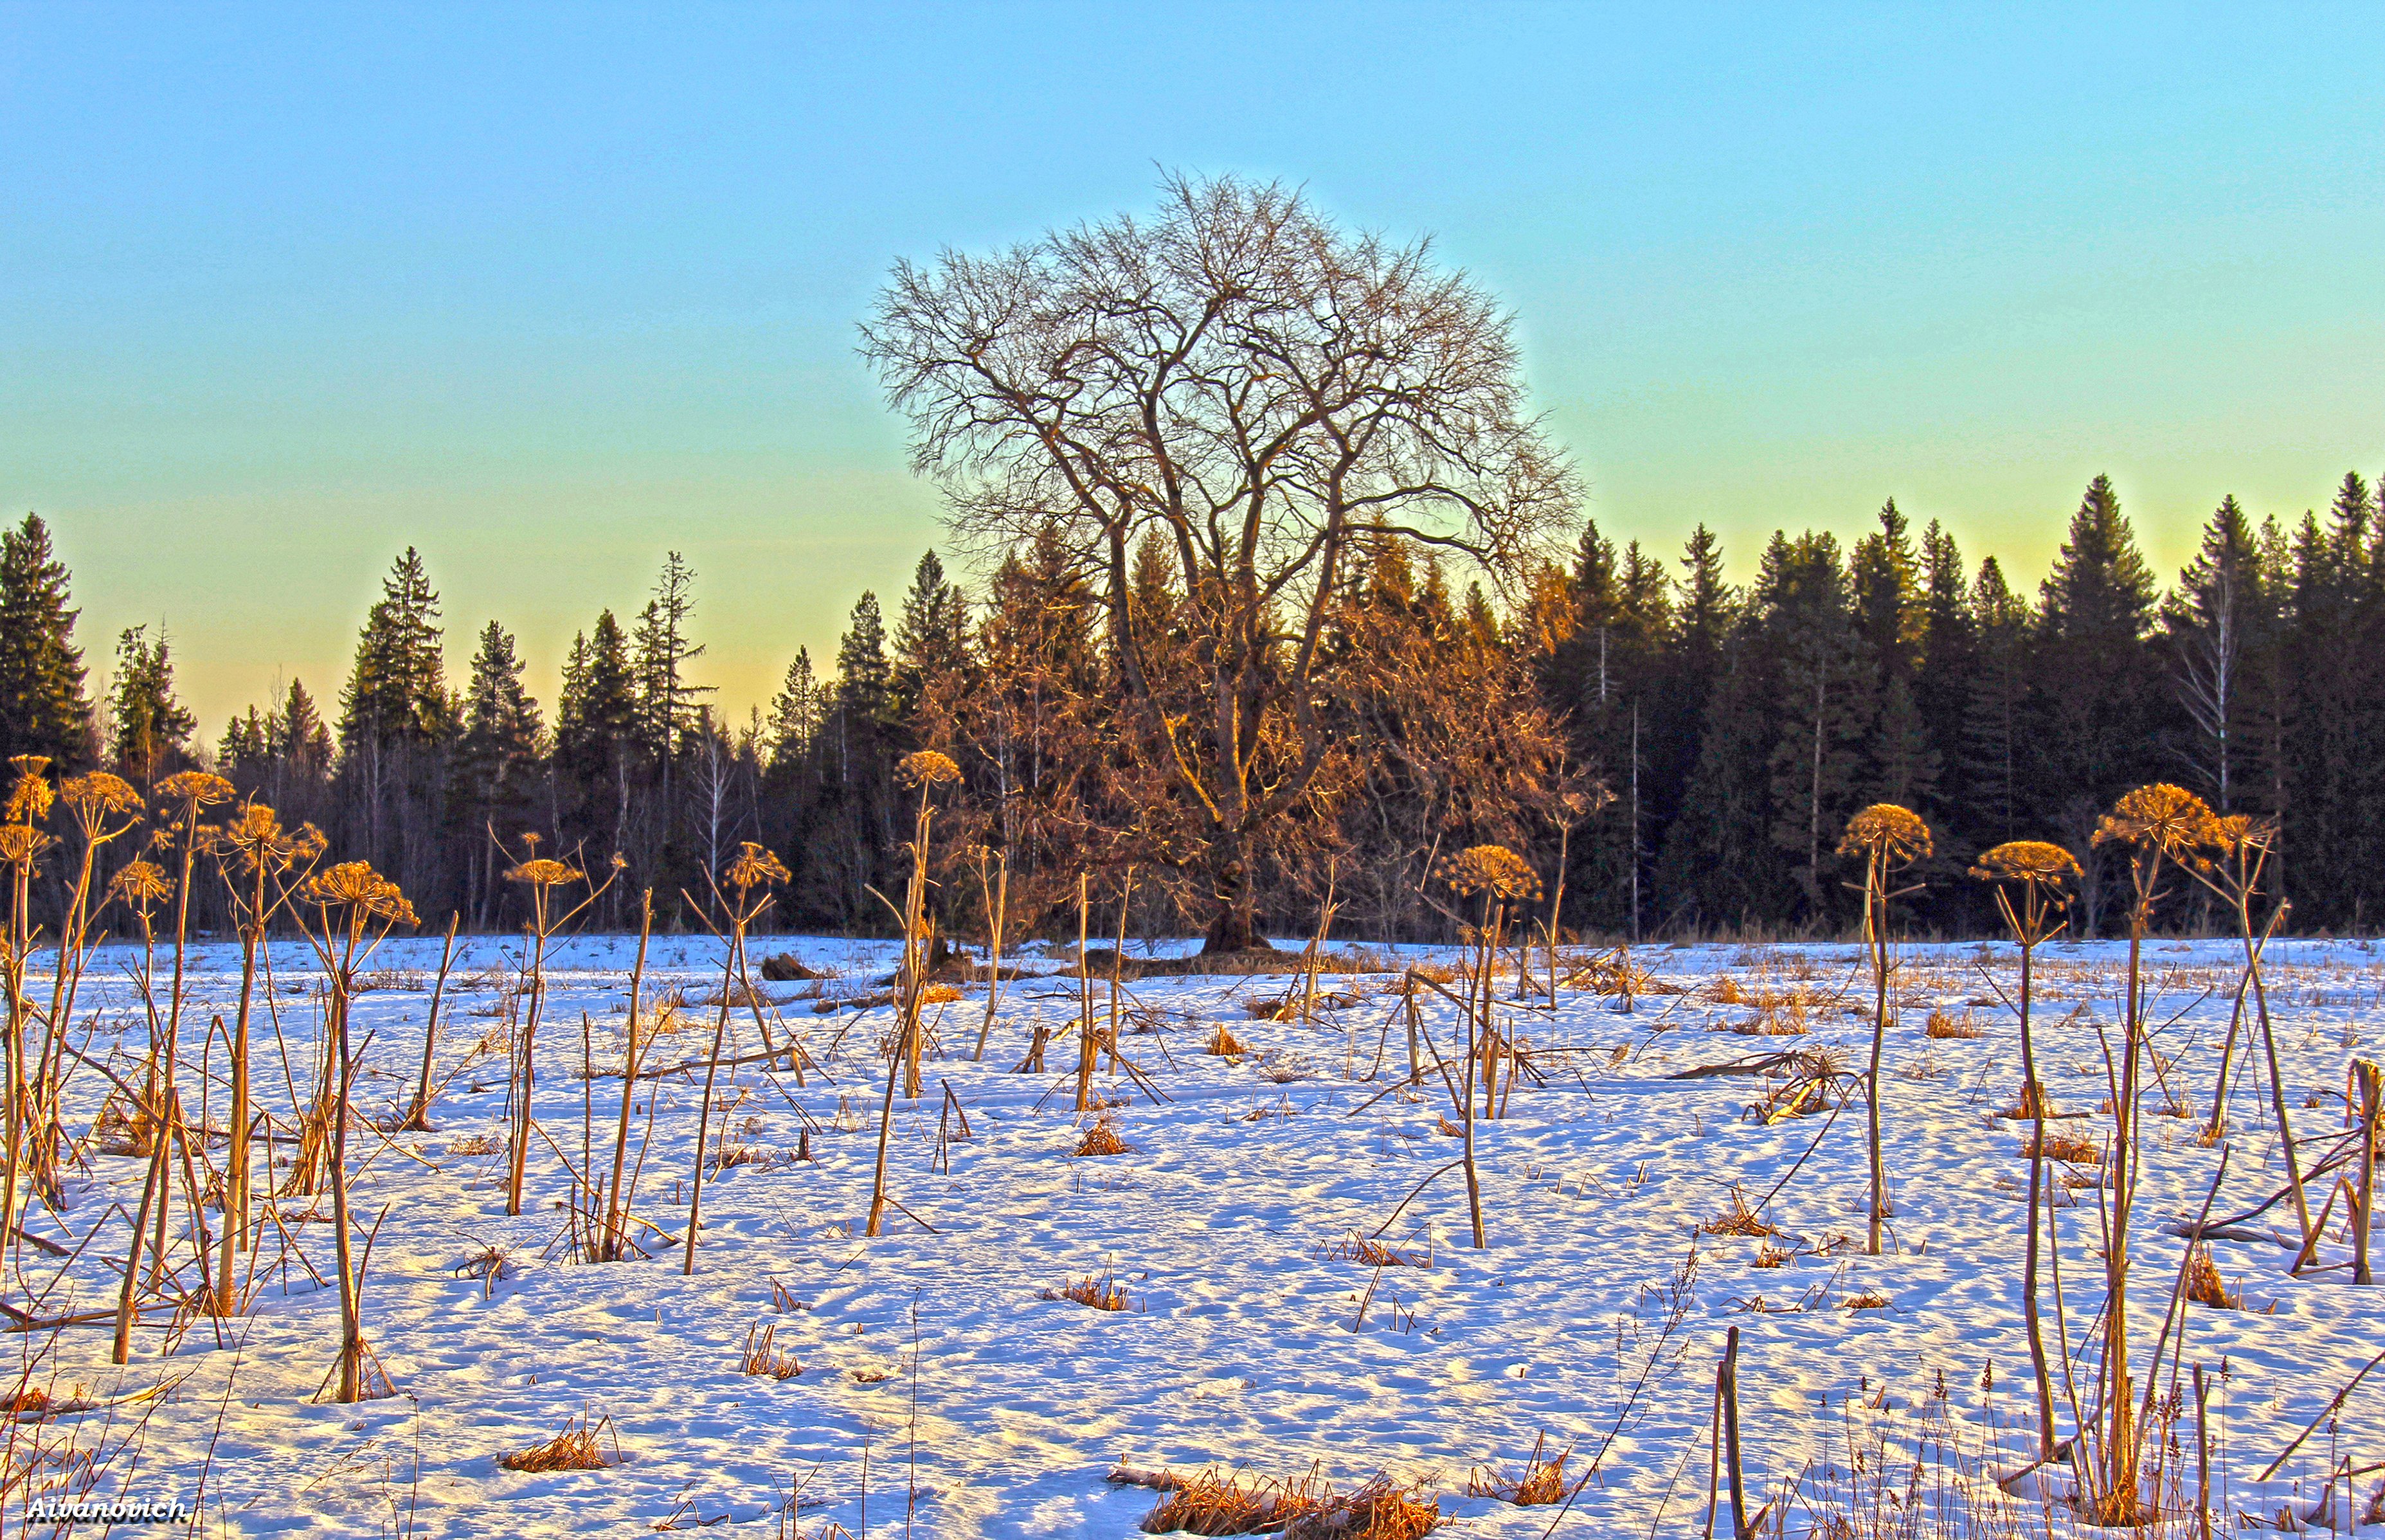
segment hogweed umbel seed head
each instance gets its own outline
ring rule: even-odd
[[[1969,874],[1983,881],[2025,882],[2048,889],[2082,876],[2079,862],[2065,848],[2046,841],[2018,840],[2000,844],[1981,853]]]
[[[1905,865],[1933,854],[1932,836],[1926,823],[1913,812],[1898,804],[1880,802],[1864,808],[1850,820],[1838,847],[1838,854],[1881,858],[1890,865]]]
[[[790,880],[791,875],[784,863],[768,849],[754,841],[741,841],[741,854],[724,869],[723,879],[742,894],[755,887],[780,884]]]
[[[2101,820],[2092,840],[2095,846],[2116,843],[2161,853],[2178,861],[2189,860],[2197,850],[2219,842],[2218,821],[2200,797],[2174,785],[2152,782],[2126,792]]]
[[[584,873],[563,863],[548,858],[533,858],[512,867],[505,874],[506,880],[523,884],[538,888],[547,888],[584,879]]]
[[[299,891],[301,901],[327,909],[346,909],[358,917],[411,925],[418,922],[414,912],[396,883],[380,874],[366,861],[341,863],[311,876]]]
[[[236,789],[229,780],[207,772],[193,770],[175,773],[157,783],[155,794],[163,801],[194,809],[230,801],[236,795]]]
[[[130,863],[116,873],[109,885],[110,895],[144,910],[167,897],[170,889],[165,872],[155,863],[141,859]]]
[[[284,831],[273,808],[252,800],[239,809],[236,816],[212,831],[212,848],[219,854],[237,859],[242,870],[252,875],[262,869],[286,871],[299,862],[318,858],[328,842],[312,824],[304,824],[295,831]]]
[[[141,813],[144,804],[140,792],[122,777],[106,771],[94,771],[65,779],[59,789],[61,798],[78,815],[88,819],[109,815],[124,815]]]
[[[925,787],[957,782],[962,776],[956,762],[938,751],[923,750],[907,754],[899,763],[897,776],[905,786]]]
[[[12,757],[10,763],[19,772],[7,796],[4,815],[6,822],[14,825],[31,824],[45,817],[55,799],[55,792],[44,774],[50,761],[44,756],[26,754]]]
[[[1530,901],[1538,899],[1542,888],[1538,876],[1522,857],[1500,845],[1488,843],[1473,846],[1442,858],[1435,873],[1436,878],[1462,897],[1485,892],[1504,901]]]

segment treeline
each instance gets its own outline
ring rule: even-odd
[[[1854,810],[1884,800],[1920,811],[1938,835],[1911,913],[1949,934],[1991,928],[1964,867],[1978,850],[2014,837],[2054,838],[2087,863],[2079,923],[2101,929],[2115,903],[2088,835],[2120,790],[2158,778],[2282,824],[2275,871],[2298,930],[2374,928],[2385,903],[2385,511],[2363,478],[2348,474],[2327,512],[2256,524],[2230,497],[2207,520],[2194,561],[2164,591],[2104,478],[2090,484],[2051,573],[2028,595],[1990,558],[1972,566],[1939,524],[1916,533],[1892,502],[1851,548],[1827,533],[1775,534],[1745,584],[1728,580],[1719,542],[1701,526],[1676,561],[1584,526],[1569,562],[1548,562],[1501,602],[1413,540],[1378,532],[1335,574],[1306,704],[1325,762],[1240,869],[1273,932],[1306,932],[1331,895],[1339,934],[1431,938],[1452,929],[1424,878],[1438,854],[1494,838],[1530,852],[1562,900],[1569,929],[1643,938],[1848,925],[1858,907],[1834,845]],[[665,926],[699,926],[740,839],[768,845],[793,871],[772,926],[880,931],[912,820],[898,762],[919,748],[949,753],[965,773],[936,823],[945,922],[971,931],[1005,887],[1013,927],[1073,930],[1081,876],[1105,929],[1143,934],[1199,932],[1217,905],[1177,720],[1128,709],[1121,666],[1198,683],[1205,635],[1168,554],[1149,540],[1132,553],[1131,635],[1120,637],[1083,557],[1054,531],[1019,541],[968,595],[929,553],[892,620],[864,593],[826,671],[799,652],[770,706],[730,724],[696,682],[695,573],[674,553],[629,623],[606,609],[573,639],[551,717],[526,689],[514,638],[495,620],[481,627],[460,688],[448,677],[440,600],[416,551],[397,558],[360,635],[349,677],[327,705],[296,680],[206,742],[176,695],[168,638],[125,630],[105,693],[94,697],[65,570],[39,517],[0,537],[0,752],[44,755],[61,774],[102,764],[143,787],[201,764],[395,878],[423,914],[484,930],[518,925],[521,900],[505,875],[535,847],[595,870],[625,861],[598,923],[629,925],[646,888]],[[1255,764],[1304,754],[1281,720],[1254,717]]]

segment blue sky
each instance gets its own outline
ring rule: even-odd
[[[49,517],[73,566],[95,663],[122,625],[163,622],[206,731],[292,672],[331,695],[389,557],[417,543],[444,595],[454,665],[491,615],[517,631],[545,700],[563,648],[602,604],[633,612],[668,547],[696,565],[707,671],[733,713],[766,697],[797,644],[826,652],[864,586],[891,600],[937,531],[934,495],[906,476],[903,435],[853,351],[855,323],[895,257],[1020,241],[1049,225],[1150,205],[1157,166],[1292,179],[1345,223],[1433,238],[1515,310],[1537,400],[1580,466],[1601,526],[1671,554],[1694,521],[1717,526],[1741,575],[1774,527],[1861,529],[1886,496],[2033,582],[2089,477],[2108,470],[2165,574],[2223,492],[2288,518],[2324,502],[2344,469],[2385,469],[2385,97],[2370,79],[2379,13],[2372,9],[1895,10],[1552,6],[97,7],[0,5],[0,505]]]

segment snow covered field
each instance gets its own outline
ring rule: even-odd
[[[1883,1085],[1896,1210],[1890,1256],[1864,1257],[1862,1109],[1765,1124],[1742,1118],[1764,1080],[1677,1073],[1794,1047],[1867,1051],[1869,987],[1855,946],[1645,948],[1636,958],[1664,992],[1503,1003],[1538,1073],[1480,1133],[1489,1250],[1471,1249],[1462,1174],[1449,1170],[1392,1217],[1416,1184],[1457,1153],[1437,1070],[1411,1089],[1395,975],[1324,976],[1335,1003],[1313,1023],[1258,1020],[1249,1003],[1287,978],[1156,977],[1130,984],[1123,1050],[1164,1101],[1105,1062],[1096,1083],[1128,1153],[1075,1157],[1088,1118],[1071,1112],[1075,980],[1008,983],[984,1062],[971,1062],[984,993],[928,1009],[941,1031],[921,1099],[896,1104],[891,1189],[909,1214],[865,1240],[890,1008],[816,1013],[815,985],[761,987],[826,1073],[744,1063],[728,1085],[730,1138],[763,1157],[707,1181],[695,1275],[649,1231],[653,1260],[591,1267],[547,1256],[588,1118],[604,1150],[618,1107],[631,938],[559,943],[543,1030],[527,1211],[505,1217],[503,1005],[519,940],[460,945],[442,1028],[434,1134],[352,1135],[360,1223],[383,1213],[364,1291],[366,1333],[400,1394],[353,1408],[314,1402],[337,1347],[337,1297],[291,1254],[222,1348],[209,1325],[143,1324],[128,1371],[109,1366],[106,1323],[68,1327],[36,1382],[100,1399],[179,1379],[101,1489],[205,1502],[205,1534],[627,1535],[718,1521],[716,1534],[790,1534],[783,1499],[800,1486],[800,1528],[966,1536],[1130,1534],[1157,1497],[1108,1472],[1224,1462],[1353,1485],[1383,1470],[1429,1486],[1459,1533],[1537,1537],[1558,1511],[1465,1496],[1474,1468],[1514,1469],[1542,1435],[1597,1470],[1557,1528],[1571,1535],[1694,1533],[1704,1515],[1708,1406],[1725,1329],[1737,1324],[1746,1459],[1766,1497],[1803,1474],[1810,1496],[1878,1429],[1897,1447],[1927,1419],[2009,1471],[2034,1436],[2019,1298],[2027,1127],[1999,1115],[2019,1088],[2010,948],[1965,945],[1907,951]],[[2309,1505],[2330,1460],[2385,1460],[2385,1374],[2363,1385],[2268,1485],[2251,1480],[2385,1342],[2385,1310],[2342,1269],[2290,1280],[2287,1249],[2241,1240],[2214,1248],[2248,1310],[2188,1309],[2183,1361],[2213,1374],[2214,1495],[2232,1512]],[[2163,1226],[2201,1205],[2220,1155],[2198,1145],[2241,956],[2233,943],[2149,945],[2163,1077],[2148,1089],[2131,1320],[2147,1360],[2183,1244]],[[2340,1132],[2346,1062],[2379,1052],[2385,961],[2371,943],[2273,942],[2266,969],[2298,1136]],[[2124,947],[2102,942],[2041,952],[2040,1055],[2058,1110],[2091,1115],[2107,1094],[2096,1027],[2116,1022]],[[143,1160],[94,1154],[66,1213],[33,1225],[69,1248],[105,1230],[72,1266],[27,1248],[8,1294],[52,1315],[106,1308]],[[411,1091],[439,940],[390,942],[356,1010],[360,1110],[380,1116]],[[663,1233],[682,1234],[700,1073],[643,1083],[636,1123],[653,1122],[636,1206]],[[2239,1051],[2231,1164],[2214,1213],[2252,1207],[2283,1181],[2257,1056]],[[2064,1188],[2061,1275],[2075,1352],[2102,1298],[2093,1193]],[[496,1464],[584,1413],[608,1419],[623,1460],[605,1471],[527,1475]],[[302,1090],[320,980],[302,948],[275,948],[274,996]],[[826,993],[862,996],[893,967],[893,944],[756,938],[835,974]],[[144,1043],[120,946],[94,959],[94,1057]],[[719,988],[717,942],[656,939],[647,995],[697,1001]],[[191,988],[197,1020],[231,1009],[237,949],[202,948]],[[702,1058],[715,1011],[685,1004],[646,1063]],[[1112,1313],[1039,1295],[1087,1278],[1114,1279],[1132,1308]],[[804,1367],[785,1381],[740,1372],[755,1327]],[[1699,1233],[1730,1207],[1736,1185],[1780,1236]],[[288,1116],[283,1062],[260,1023],[256,1094]],[[1340,1245],[1380,1236],[1428,1266],[1368,1266]],[[328,1222],[289,1225],[314,1271],[331,1276]],[[1015,1074],[1036,1022],[1056,1029],[1045,1074]],[[1455,1009],[1426,991],[1421,1017],[1446,1053]],[[975,1136],[940,1139],[947,1085]],[[1928,1036],[1933,1007],[1979,1037]],[[743,1009],[729,1026],[742,1054],[761,1048]],[[1220,1022],[1252,1051],[1202,1051]],[[1735,1035],[1762,1015],[1805,1036]],[[2346,1260],[2339,1203],[2322,1261]],[[492,1248],[509,1259],[495,1278],[468,1275]],[[2191,1480],[2192,1396],[2179,1429]],[[2064,1124],[2100,1140],[2109,1117]]]

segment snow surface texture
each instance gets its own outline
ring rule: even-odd
[[[1964,945],[1905,951],[1884,1080],[1893,1254],[1863,1257],[1863,1114],[1744,1121],[1761,1080],[1668,1076],[1774,1049],[1841,1044],[1861,1067],[1870,989],[1856,946],[1643,948],[1635,958],[1668,993],[1502,1003],[1541,1072],[1479,1136],[1490,1249],[1471,1249],[1461,1173],[1441,1174],[1382,1235],[1432,1265],[1378,1268],[1327,1253],[1383,1225],[1418,1180],[1457,1153],[1437,1071],[1405,1090],[1406,1036],[1390,975],[1323,977],[1319,992],[1362,995],[1304,1024],[1253,1016],[1287,978],[1155,978],[1130,985],[1124,1050],[1167,1101],[1104,1065],[1096,1083],[1129,1153],[1075,1158],[1087,1119],[1070,1112],[1077,984],[1065,978],[1008,983],[984,1062],[969,1062],[984,995],[927,1009],[939,1036],[918,1102],[897,1101],[891,1189],[912,1215],[864,1240],[889,1008],[816,1013],[817,995],[865,996],[892,968],[892,944],[766,938],[836,977],[762,988],[828,1074],[746,1065],[721,1079],[732,1142],[783,1156],[809,1124],[816,1163],[755,1162],[707,1180],[695,1275],[649,1233],[653,1260],[594,1267],[545,1259],[569,1178],[543,1140],[531,1153],[527,1212],[504,1217],[502,993],[523,958],[518,938],[459,945],[440,1045],[435,1134],[352,1135],[360,1226],[384,1211],[365,1288],[365,1330],[400,1394],[352,1408],[313,1401],[337,1348],[337,1296],[291,1261],[223,1348],[202,1322],[163,1360],[164,1323],[143,1323],[128,1371],[109,1366],[106,1323],[70,1327],[43,1373],[101,1398],[188,1373],[100,1493],[205,1499],[205,1534],[627,1535],[725,1519],[714,1534],[785,1534],[784,1497],[800,1485],[802,1534],[837,1524],[957,1536],[1130,1534],[1156,1497],[1106,1472],[1221,1462],[1354,1485],[1381,1470],[1425,1484],[1463,1534],[1541,1535],[1556,1511],[1464,1495],[1475,1467],[1513,1471],[1541,1435],[1596,1467],[1559,1534],[1692,1534],[1703,1514],[1713,1372],[1728,1325],[1741,1327],[1743,1444],[1759,1497],[1804,1474],[1810,1494],[1877,1428],[1901,1449],[1928,1420],[2007,1472],[2035,1436],[2020,1301],[2025,1125],[2002,1117],[2019,1083],[2010,948]],[[2385,1341],[2385,1314],[2343,1268],[2291,1280],[2282,1248],[2241,1241],[2214,1248],[2250,1309],[2188,1308],[2183,1363],[2207,1366],[2222,1514],[2311,1505],[2329,1461],[2385,1459],[2385,1373],[2364,1385],[2270,1484],[2250,1480]],[[2183,1244],[2163,1227],[2202,1202],[2220,1153],[2198,1145],[2241,955],[2230,943],[2148,944],[2162,1075],[2149,1086],[2131,1312],[2138,1361],[2147,1360]],[[2370,943],[2279,942],[2266,966],[2298,1136],[2340,1132],[2346,1061],[2374,1051],[2385,966]],[[631,938],[583,938],[554,945],[535,1110],[547,1136],[577,1163],[589,1100],[601,1150],[617,1111]],[[2124,948],[2099,942],[2042,951],[2038,1050],[2058,1110],[2089,1114],[2108,1095],[2097,1031],[2115,1023]],[[410,1093],[439,940],[388,942],[355,1010],[360,1112],[381,1116]],[[94,1153],[64,1213],[32,1223],[69,1247],[106,1228],[71,1270],[71,1310],[112,1306],[112,1271],[144,1162]],[[654,1081],[640,1216],[681,1235],[700,1075]],[[2283,1181],[2256,1056],[2239,1048],[2231,1165],[2215,1213],[2252,1206]],[[2082,1383],[2101,1288],[2093,1193],[2063,1188],[2061,1276]],[[586,1413],[611,1418],[623,1463],[596,1472],[512,1473],[495,1463]],[[120,945],[94,958],[83,992],[98,1024],[90,1051],[136,1058],[144,1038]],[[273,992],[302,1091],[322,983],[303,948],[274,948]],[[719,988],[718,942],[657,938],[647,998],[697,1001]],[[231,1012],[238,950],[207,945],[192,971],[194,1017]],[[1773,1239],[1698,1234],[1741,1187],[1752,1205],[1772,1188]],[[1762,1013],[1725,994],[1803,996],[1804,1037],[1736,1036]],[[716,1012],[684,1004],[646,1063],[701,1058]],[[1115,1278],[1132,1308],[1109,1313],[1039,1295],[1087,1278]],[[755,1326],[804,1367],[783,1382],[739,1372]],[[283,1064],[260,1020],[255,1094],[288,1116]],[[935,1165],[945,1085],[975,1131]],[[1036,1022],[1056,1029],[1045,1075],[1014,1074]],[[290,1226],[317,1271],[331,1276],[329,1221]],[[1666,1340],[1667,1288],[1695,1246],[1685,1314]],[[1428,991],[1421,1015],[1445,1053],[1455,1010]],[[1977,1038],[1926,1036],[1932,1007],[1979,1027]],[[1220,1021],[1254,1051],[1230,1060],[1202,1050]],[[495,1281],[457,1273],[492,1246],[511,1259]],[[17,1297],[60,1264],[28,1249]],[[758,1049],[752,1017],[730,1012],[735,1049]],[[2346,1259],[2340,1203],[2321,1261]],[[2192,1396],[2179,1427],[2191,1483]],[[2108,1115],[2062,1124],[2100,1142]],[[585,1012],[597,1076],[581,1077]],[[2162,1116],[2166,1087],[2193,1116]]]

